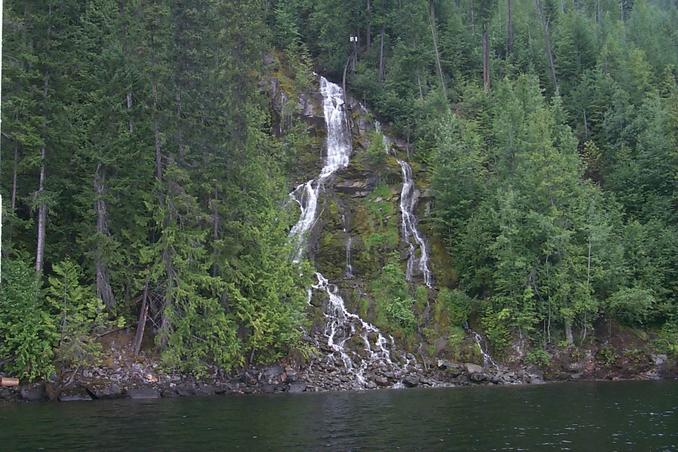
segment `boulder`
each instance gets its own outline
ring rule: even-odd
[[[262,393],[269,394],[274,393],[275,391],[275,385],[271,384],[263,384],[261,388]]]
[[[192,383],[183,383],[176,386],[175,389],[176,394],[181,397],[187,397],[196,395],[196,388],[194,384]]]
[[[47,399],[47,393],[46,395],[45,385],[42,383],[37,383],[35,384],[27,385],[21,388],[20,392],[22,400],[31,401],[42,401]]]
[[[264,369],[261,375],[261,380],[270,383],[280,380],[285,372],[284,368],[279,365],[274,365],[268,367]]]
[[[96,399],[115,399],[123,397],[123,390],[118,384],[114,383],[102,385],[92,385],[86,386],[87,391]]]
[[[288,393],[301,393],[305,391],[306,391],[307,387],[306,383],[302,382],[296,382],[289,385]]]
[[[376,385],[384,387],[389,385],[389,381],[386,377],[380,376],[375,376],[373,380]]]
[[[471,373],[469,377],[472,382],[479,383],[483,382],[488,380],[488,376],[481,372],[479,373]]]
[[[479,373],[483,373],[483,367],[479,365],[471,363],[465,363],[464,366],[466,370],[469,374]]]
[[[157,399],[161,397],[160,391],[158,389],[150,387],[144,387],[140,388],[134,388],[128,389],[126,393],[128,398],[137,400],[148,399]]]
[[[408,375],[403,379],[403,383],[406,387],[410,388],[418,386],[420,383],[420,378],[416,375]]]
[[[196,387],[195,394],[198,396],[206,397],[209,396],[214,396],[216,391],[215,392],[215,387],[212,385],[207,384],[203,384]]]
[[[63,390],[59,393],[58,400],[61,402],[90,401],[93,399],[88,392],[83,388],[77,387]]]

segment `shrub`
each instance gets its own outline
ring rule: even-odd
[[[59,337],[56,350],[56,357],[58,362],[66,367],[83,366],[94,364],[101,356],[101,345],[95,340],[95,334],[107,324],[103,303],[95,295],[92,287],[80,285],[82,274],[81,268],[72,261],[67,260],[53,266],[54,275],[49,277],[49,286],[47,292],[47,301],[56,317]]]
[[[548,367],[551,361],[551,357],[549,353],[542,349],[535,349],[527,353],[525,360],[527,363],[535,365],[542,368]]]
[[[7,261],[3,263],[2,284],[0,288],[0,363],[4,362],[4,371],[29,381],[50,376],[55,370],[53,363],[54,354],[53,349],[58,339],[55,323],[48,310],[42,297],[40,283],[34,270],[22,258]]]

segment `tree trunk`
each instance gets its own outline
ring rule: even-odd
[[[566,320],[565,323],[565,327],[566,341],[568,346],[572,346],[573,344],[573,339],[572,324],[570,320]]]
[[[513,34],[512,11],[512,0],[507,0],[507,56],[512,53],[513,43]]]
[[[148,280],[147,280],[144,287],[143,297],[142,304],[139,315],[135,337],[133,345],[134,354],[137,355],[139,354],[144,334],[147,317],[148,309]]]
[[[535,4],[537,12],[542,24],[543,29],[545,50],[549,66],[550,77],[556,91],[558,90],[558,86],[556,72],[555,64],[552,47],[550,41],[549,22],[548,18],[545,17],[541,0],[535,0]]]
[[[485,92],[489,91],[491,82],[490,81],[489,55],[489,44],[488,31],[486,27],[482,35],[482,42],[483,64],[483,83]]]
[[[11,210],[13,214],[17,206],[16,205],[17,183],[18,156],[18,144],[15,144],[14,153],[13,171],[12,176],[12,182],[11,205]]]
[[[158,100],[158,95],[157,84],[154,80],[152,84],[153,100],[153,108],[154,112],[153,125],[154,136],[155,154],[156,176],[158,180],[162,180],[162,167],[161,144],[160,136],[159,123],[157,115],[158,107],[157,108]]]
[[[111,309],[115,304],[115,299],[110,282],[110,273],[105,258],[106,251],[102,245],[101,240],[105,237],[109,237],[108,218],[106,204],[104,197],[105,185],[103,172],[100,162],[96,168],[94,178],[95,202],[97,240],[95,254],[96,286],[97,295],[103,302],[107,308]]]
[[[132,92],[128,92],[126,95],[126,100],[128,113],[129,115],[128,126],[130,134],[134,133],[133,121],[132,123],[131,112],[133,104]]]
[[[45,165],[46,151],[45,145],[41,149],[41,158],[39,182],[39,186],[37,194],[39,203],[38,210],[37,244],[36,251],[36,263],[35,268],[37,273],[42,273],[44,262],[45,232],[47,217],[47,206],[44,199],[44,191],[46,175]]]
[[[367,17],[366,38],[366,47],[368,52],[371,46],[371,0],[367,0]]]
[[[385,28],[382,24],[382,27],[380,33],[380,43],[379,66],[379,81],[383,83],[384,79],[384,40]]]
[[[446,102],[447,104],[447,94],[440,59],[440,55],[438,50],[437,39],[436,26],[435,13],[434,6],[432,1],[429,2],[430,12],[430,18],[429,18],[435,57],[436,61],[436,66],[441,85],[441,89]]]

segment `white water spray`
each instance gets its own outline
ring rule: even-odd
[[[403,183],[400,200],[401,220],[401,228],[403,240],[408,244],[408,257],[406,275],[407,280],[411,281],[414,271],[415,266],[417,266],[424,279],[426,286],[432,288],[432,275],[428,265],[428,253],[425,241],[423,237],[417,228],[416,219],[414,215],[415,200],[414,193],[414,185],[412,175],[412,170],[409,164],[401,160],[397,160],[401,167],[403,179]],[[420,252],[420,256],[417,260],[416,250],[418,244]]]

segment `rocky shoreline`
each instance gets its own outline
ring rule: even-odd
[[[454,363],[444,360],[437,360],[431,367],[413,363],[404,374],[397,375],[384,368],[368,369],[360,390],[347,370],[319,359],[301,366],[290,363],[282,363],[264,367],[251,367],[236,373],[227,375],[216,371],[212,376],[200,379],[187,375],[162,373],[156,363],[134,363],[127,368],[112,369],[103,367],[95,367],[83,370],[69,377],[65,383],[51,382],[42,382],[0,389],[0,402],[10,403],[15,402],[57,401],[62,402],[121,399],[149,399],[210,396],[232,394],[264,394],[370,390],[420,387],[421,388],[458,387],[476,385],[497,385],[540,384],[559,381],[628,380],[651,380],[677,378],[675,363],[670,366],[660,356],[655,364],[643,372],[634,375],[612,372],[603,377],[601,373],[581,374],[579,364],[572,365],[568,372],[560,374],[546,373],[534,366],[511,369],[500,365],[496,368],[489,368],[471,363]]]

